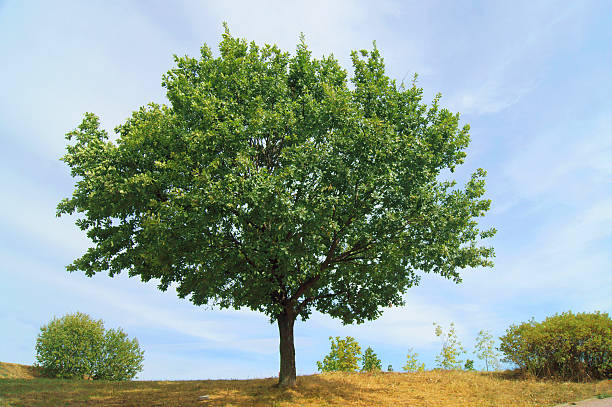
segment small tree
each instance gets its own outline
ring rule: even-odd
[[[464,365],[464,370],[471,371],[475,370],[474,367],[474,360],[468,359],[467,359]]]
[[[353,372],[358,370],[358,363],[361,359],[361,349],[359,344],[351,337],[349,335],[346,339],[336,338],[329,337],[331,344],[331,352],[324,358],[323,362],[317,361],[318,370],[322,372],[331,372],[335,371],[348,372]]]
[[[143,354],[136,339],[129,340],[126,335],[121,329],[105,331],[103,320],[93,320],[89,315],[78,312],[59,318],[54,318],[49,324],[41,326],[41,330],[36,342],[36,360],[44,375],[51,377],[66,378],[78,378],[89,377],[93,379],[116,380],[126,380],[134,378],[136,374],[142,370]]]
[[[495,342],[492,335],[488,331],[482,330],[478,334],[475,345],[476,351],[475,353],[477,357],[485,362],[486,371],[489,371],[489,366],[493,370],[498,370],[500,367],[499,355],[495,347]]]
[[[442,338],[443,344],[440,354],[436,356],[436,362],[442,369],[461,369],[463,361],[460,358],[461,354],[465,354],[466,352],[462,346],[456,335],[454,323],[450,324],[449,332],[445,333],[442,327],[434,322],[436,336]]]
[[[365,352],[363,358],[363,363],[361,371],[366,372],[373,372],[382,370],[382,365],[381,361],[377,356],[371,347],[368,347]]]
[[[412,348],[410,348],[407,355],[407,361],[405,366],[403,366],[403,370],[407,372],[420,372],[425,370],[425,364],[418,361],[418,353],[414,352]]]

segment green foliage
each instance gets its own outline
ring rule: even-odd
[[[520,368],[538,377],[554,377],[575,380],[612,378],[612,320],[607,313],[581,313],[573,314],[571,311],[546,318],[543,322],[537,322],[533,319],[519,325],[513,325],[508,328],[505,335],[500,338],[501,342],[500,349],[505,354],[505,361],[514,363]]]
[[[388,373],[389,372],[393,372],[394,370],[393,371],[393,367],[390,363],[387,368]]]
[[[436,336],[442,338],[443,344],[440,354],[436,356],[436,362],[442,369],[461,369],[463,365],[463,361],[460,358],[461,354],[466,353],[456,335],[454,323],[451,323],[448,331],[446,334],[440,325],[434,323]]]
[[[36,342],[36,353],[37,365],[41,367],[43,374],[50,377],[67,378],[78,378],[89,377],[93,379],[114,380],[126,380],[134,378],[142,369],[143,353],[140,349],[136,339],[129,340],[121,328],[105,331],[102,320],[94,320],[88,315],[79,312],[59,318],[54,318],[49,324],[41,326],[41,330]]]
[[[403,366],[403,370],[407,372],[420,372],[425,370],[425,364],[419,362],[418,357],[418,353],[414,352],[412,348],[410,348],[407,355],[407,360],[405,365]]]
[[[467,359],[464,365],[464,370],[472,371],[475,370],[474,367],[474,360],[468,359]]]
[[[492,335],[488,331],[482,330],[478,333],[475,346],[476,352],[476,356],[485,362],[486,371],[489,371],[489,367],[490,369],[495,371],[500,369],[499,353],[496,350],[495,346],[495,342]]]
[[[103,271],[113,275],[124,270],[145,280],[158,279],[163,290],[176,281],[179,295],[200,304],[212,301],[223,307],[249,307],[275,318],[288,304],[305,319],[313,308],[349,323],[379,317],[379,306],[402,305],[402,292],[419,281],[414,271],[434,272],[459,282],[458,268],[491,265],[492,249],[475,245],[482,238],[490,237],[495,230],[479,232],[475,219],[487,212],[491,202],[483,198],[485,172],[479,169],[462,190],[453,183],[436,181],[439,173],[463,163],[469,141],[468,126],[459,127],[459,116],[441,108],[437,97],[430,108],[421,103],[422,89],[399,86],[387,76],[379,50],[352,52],[354,72],[353,87],[349,87],[347,73],[333,57],[314,60],[303,41],[293,57],[270,45],[261,47],[233,37],[226,30],[216,59],[207,46],[202,47],[200,58],[176,57],[176,66],[162,79],[171,106],[148,105],[116,128],[117,142],[110,141],[95,115],[88,113],[80,126],[66,136],[72,143],[63,158],[78,181],[72,196],[58,204],[58,214],[81,213],[78,223],[95,245],[68,267],[91,275]]]
[[[419,273],[431,272],[460,283],[460,269],[492,265],[493,249],[479,244],[496,230],[479,230],[477,221],[491,206],[485,195],[485,171],[479,168],[462,188],[453,181],[440,181],[438,175],[463,163],[469,142],[469,125],[460,126],[459,115],[440,107],[440,95],[427,107],[420,88],[397,83],[386,75],[383,58],[377,48],[352,53],[353,77],[331,56],[315,60],[302,40],[293,56],[272,45],[260,46],[231,36],[226,27],[217,58],[205,44],[199,57],[175,57],[176,66],[162,78],[170,105],[150,104],[135,111],[127,121],[115,128],[116,142],[109,138],[94,114],[87,113],[78,128],[67,134],[68,144],[63,160],[77,181],[72,196],[59,202],[57,215],[79,213],[77,223],[94,244],[67,268],[71,271],[82,270],[88,277],[102,271],[112,276],[124,271],[145,281],[156,279],[163,291],[175,282],[178,295],[198,305],[206,304],[238,309],[245,307],[265,313],[273,322],[283,315],[288,327],[296,317],[307,319],[314,310],[339,318],[344,323],[359,323],[380,317],[382,307],[404,305],[403,294],[419,282]]]
[[[140,349],[139,344],[135,337],[131,341],[121,328],[107,330],[104,337],[104,343],[102,361],[99,365],[94,377],[107,380],[124,380],[134,378],[142,369],[143,353]]]
[[[329,337],[331,344],[331,350],[329,354],[325,356],[323,362],[317,361],[317,367],[320,372],[332,372],[336,371],[345,372],[353,372],[358,370],[358,363],[361,359],[361,348],[354,338],[349,336],[344,339],[337,337],[335,338]]]
[[[377,356],[371,347],[368,347],[364,353],[363,358],[363,362],[361,371],[366,372],[376,372],[382,370],[382,365],[381,361]]]

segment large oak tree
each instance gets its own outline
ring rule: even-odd
[[[302,38],[293,56],[269,45],[261,47],[231,36],[226,28],[217,57],[204,45],[199,58],[175,57],[176,67],[162,77],[170,105],[150,104],[133,113],[127,121],[115,129],[116,137],[109,139],[96,116],[88,112],[80,126],[68,134],[67,154],[63,157],[77,181],[72,196],[58,204],[58,215],[80,213],[77,224],[93,242],[85,254],[67,267],[71,271],[82,270],[88,277],[103,271],[111,276],[124,271],[145,281],[156,279],[163,291],[173,284],[181,297],[188,297],[195,305],[208,304],[239,309],[244,306],[264,313],[278,324],[280,339],[280,385],[294,385],[296,376],[293,328],[296,317],[306,320],[314,309],[350,323],[376,319],[384,306],[402,306],[402,295],[419,281],[419,274],[433,272],[459,283],[461,268],[491,265],[492,249],[478,245],[481,239],[494,235],[494,229],[479,231],[476,219],[487,211],[491,202],[484,198],[484,170],[478,170],[463,188],[439,179],[441,171],[452,170],[464,160],[469,141],[468,126],[459,127],[459,116],[439,107],[438,96],[429,107],[422,102],[422,91],[413,83],[409,88],[388,78],[379,50],[352,52],[354,74],[349,83],[348,74],[333,57],[313,58]]]

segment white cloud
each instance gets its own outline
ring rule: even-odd
[[[12,79],[1,83],[3,96],[0,100],[0,117],[10,133],[1,135],[21,143],[42,156],[56,159],[63,155],[65,143],[64,135],[79,124],[84,113],[88,111],[101,115],[103,124],[110,131],[140,106],[162,98],[161,75],[171,66],[172,50],[176,45],[126,3],[101,5],[72,2],[68,4],[48,3],[30,4],[16,2],[7,4],[4,16],[0,14],[0,36],[11,40],[0,42],[0,53],[9,56],[0,67],[1,74]]]

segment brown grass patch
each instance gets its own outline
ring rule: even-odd
[[[265,407],[316,406],[463,407],[516,407],[549,406],[589,398],[601,394],[612,392],[612,380],[587,383],[574,383],[523,379],[501,374],[455,371],[430,371],[418,373],[378,373],[374,374],[358,373],[353,374],[335,373],[297,377],[297,388],[283,390],[275,387],[277,379],[184,381],[171,382],[161,381],[104,382],[100,381],[46,379],[24,380],[9,379],[0,381],[0,406],[165,406],[169,407],[188,406]],[[208,400],[198,400],[203,395],[209,395]]]
[[[41,377],[39,369],[33,366],[10,363],[6,363],[0,362],[0,379],[32,379],[37,377]]]

